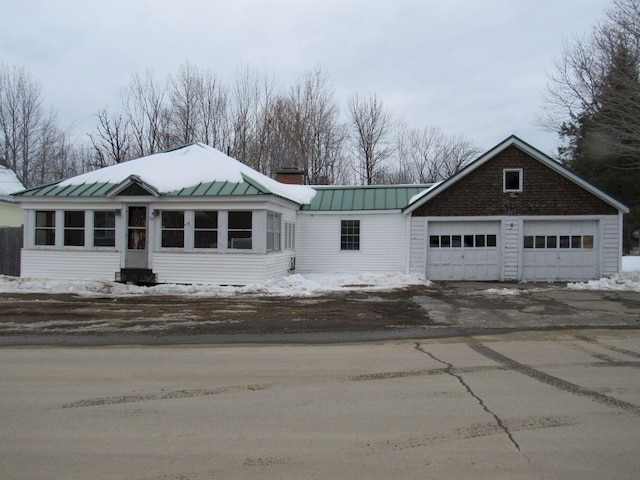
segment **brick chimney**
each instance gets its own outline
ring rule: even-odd
[[[286,167],[276,171],[275,180],[281,183],[295,185],[305,185],[305,175],[303,170],[296,168],[292,168]]]

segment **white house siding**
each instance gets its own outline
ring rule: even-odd
[[[398,212],[389,212],[382,213],[334,213],[302,212],[298,213],[296,231],[296,273],[326,273],[337,272],[348,273],[371,272],[406,272],[407,236],[407,218]],[[360,249],[353,251],[342,251],[340,245],[342,220],[360,220]]]
[[[502,256],[503,260],[502,273],[502,280],[507,281],[519,280],[520,276],[521,255],[522,239],[521,241],[522,220],[515,218],[507,218],[502,221],[503,243],[503,251]]]
[[[115,251],[107,251],[57,250],[23,249],[21,253],[21,277],[52,278],[83,280],[114,281],[116,272],[120,272],[120,253]]]
[[[265,260],[265,279],[271,280],[272,279],[277,279],[288,275],[292,266],[292,259],[296,256],[291,252],[282,252],[280,253],[274,253],[266,255]]]
[[[601,276],[607,276],[619,273],[622,253],[622,215],[618,216],[604,216],[600,222],[601,238],[601,263],[602,267]]]
[[[155,252],[153,271],[156,275],[158,283],[197,283],[231,285],[241,285],[264,282],[266,255],[255,254],[213,253],[167,252]]]
[[[425,275],[426,263],[426,236],[425,232],[426,228],[426,224],[425,217],[411,217],[410,234],[409,272],[413,274]]]

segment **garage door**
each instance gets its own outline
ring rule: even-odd
[[[523,280],[544,281],[585,280],[597,278],[598,274],[597,261],[597,249],[595,243],[597,228],[596,221],[530,221],[524,223],[523,252]]]
[[[499,222],[429,222],[428,229],[427,270],[426,275],[428,279],[437,280],[500,280],[500,259],[498,246],[499,236]]]

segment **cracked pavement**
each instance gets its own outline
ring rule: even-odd
[[[5,479],[125,478],[136,480],[197,480],[217,478],[239,478],[498,479],[636,479],[640,466],[637,448],[640,437],[640,331],[633,329],[557,330],[349,344],[317,345],[253,345],[70,347],[0,347],[0,465]]]

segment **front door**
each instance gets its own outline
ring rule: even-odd
[[[127,248],[125,260],[125,268],[148,269],[148,218],[146,206],[129,206],[127,210]]]

